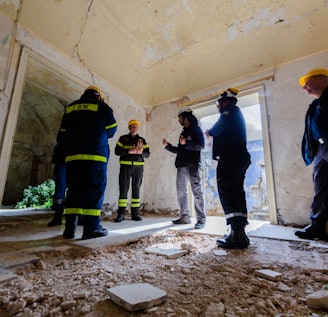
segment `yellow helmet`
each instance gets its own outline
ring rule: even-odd
[[[128,127],[132,126],[130,125],[135,125],[140,126],[140,122],[139,121],[135,119],[131,119],[128,124]]]
[[[299,78],[299,84],[303,87],[305,86],[306,82],[310,77],[319,75],[323,75],[327,77],[328,77],[328,70],[326,69],[313,69],[305,75]]]
[[[237,96],[239,92],[240,91],[236,88],[228,88],[227,90],[222,93],[221,94],[219,97],[218,101],[220,101],[224,99],[225,98],[231,98],[235,100],[236,102],[237,100]]]
[[[92,90],[97,93],[100,97],[102,100],[102,94],[100,89],[96,86],[88,86],[85,90],[85,91],[90,90]]]

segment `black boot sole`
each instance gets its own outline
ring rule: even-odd
[[[302,239],[311,240],[319,240],[328,241],[328,235],[324,233],[320,234],[318,234],[310,232],[302,231],[300,230],[295,232],[295,235]]]
[[[138,221],[142,221],[142,218],[140,216],[136,216],[131,218],[133,219],[131,220]]]
[[[124,220],[124,216],[122,217],[120,216],[116,218],[114,222],[118,223],[123,221]]]
[[[108,233],[107,229],[101,228],[103,229],[92,231],[94,232],[88,232],[90,233],[83,234],[82,239],[83,240],[93,239],[95,238],[104,237],[108,235]]]
[[[248,237],[247,237],[242,241],[234,242],[227,239],[219,239],[216,241],[217,247],[221,248],[230,249],[245,249],[249,247],[250,242]]]

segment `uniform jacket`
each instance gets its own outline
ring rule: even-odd
[[[108,138],[112,138],[115,134],[117,130],[117,124],[111,108],[104,102],[97,99],[96,97],[83,95],[80,99],[72,103],[66,107],[64,115],[62,119],[60,131],[64,140],[65,146],[65,161],[67,162],[77,160],[89,160],[103,162],[107,162],[109,158],[109,151]]]
[[[226,106],[222,109],[220,116],[218,120],[214,125],[208,132],[213,138],[213,159],[218,160],[218,159],[239,160],[243,158],[248,158],[249,156],[246,145],[247,144],[246,133],[246,126],[244,118],[241,111],[239,107],[233,104]]]
[[[321,98],[315,99],[309,106],[305,118],[305,130],[303,135],[302,144],[302,156],[304,161],[306,165],[310,165],[312,162],[317,151],[319,144],[323,142],[328,142],[328,88],[326,88],[320,97]]]
[[[148,158],[150,156],[150,152],[148,144],[147,144],[145,139],[139,136],[138,134],[133,137],[130,133],[129,134],[121,136],[116,144],[115,150],[115,154],[119,156],[120,156],[120,164],[129,165],[140,165],[138,166],[144,165],[144,158]],[[138,140],[141,140],[143,143],[143,150],[142,154],[129,154],[128,151],[135,146],[137,146]]]
[[[187,144],[183,145],[179,143],[178,146],[173,146],[172,144],[168,143],[165,149],[173,153],[177,154],[175,162],[175,167],[184,167],[196,164],[196,165],[200,165],[201,155],[201,151],[204,147],[205,142],[204,139],[204,135],[200,127],[196,124],[192,124],[188,127],[183,129],[182,134],[186,139],[186,143]]]

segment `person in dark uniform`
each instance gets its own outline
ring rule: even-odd
[[[246,171],[250,164],[250,155],[246,146],[246,127],[244,118],[240,109],[237,105],[237,98],[238,90],[233,88],[229,88],[220,95],[217,104],[220,115],[218,120],[211,129],[207,130],[205,135],[213,137],[213,159],[218,161],[217,170],[216,169],[218,191],[220,199],[225,215],[227,225],[231,225],[231,232],[227,238],[217,240],[217,246],[229,249],[241,249],[249,247],[249,240],[245,232],[245,227],[248,223],[248,218],[244,186],[244,182]]]
[[[199,172],[201,157],[201,151],[204,147],[205,142],[203,132],[198,123],[198,119],[195,117],[190,108],[184,108],[178,114],[178,120],[183,129],[179,137],[179,142],[177,146],[173,146],[164,138],[162,142],[166,150],[175,154],[176,156],[175,165],[177,169],[176,183],[177,195],[180,211],[180,217],[172,221],[173,224],[178,225],[191,223],[188,196],[188,183],[190,182],[191,187],[194,198],[194,205],[197,221],[194,227],[196,229],[201,229],[205,227],[206,223],[206,214],[204,204],[204,198],[202,190],[200,174]]]
[[[56,226],[62,224],[62,216],[64,211],[65,205],[66,181],[66,175],[65,154],[63,140],[61,140],[63,136],[59,131],[57,134],[57,142],[54,148],[52,158],[52,162],[54,165],[54,169],[53,174],[55,185],[55,191],[53,197],[53,202],[52,209],[55,213],[53,219],[48,223],[48,227]]]
[[[313,172],[314,194],[311,206],[310,224],[301,230],[296,230],[295,235],[303,239],[308,239],[312,240],[317,239],[324,240],[328,240],[326,228],[326,223],[328,219],[328,70],[324,69],[313,69],[307,74],[299,79],[299,83],[308,95],[314,96],[315,98],[308,108],[305,119],[305,129],[302,142],[302,156],[306,165],[310,165],[313,161]]]
[[[128,203],[128,199],[127,197],[131,181],[132,196],[131,199],[131,208],[132,220],[141,221],[142,219],[139,214],[140,210],[140,188],[142,183],[144,167],[144,159],[150,157],[150,149],[145,139],[138,134],[139,130],[140,122],[134,119],[131,119],[128,124],[129,134],[120,136],[115,148],[115,154],[120,156],[119,190],[118,211],[118,215],[114,222],[120,222],[124,220],[126,210]]]
[[[80,98],[66,107],[64,115],[62,119],[60,131],[63,135],[63,139],[65,144],[65,156],[67,188],[64,214],[66,218],[65,230],[63,234],[64,238],[72,240],[75,236],[78,215],[83,215],[83,240],[106,236],[109,232],[101,226],[101,211],[107,179],[107,165],[110,154],[109,150],[108,139],[113,137],[117,130],[117,124],[113,114],[113,110],[104,102],[99,88],[95,86],[88,86]]]

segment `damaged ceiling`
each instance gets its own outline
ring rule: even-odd
[[[193,92],[215,86],[275,67],[280,64],[323,50],[327,48],[326,29],[328,13],[328,0],[322,0],[139,0],[72,0],[68,1],[56,0],[0,0],[0,10],[20,25],[26,28],[70,57],[77,63],[90,70],[133,98],[144,107],[152,107],[165,102],[179,99]]]

